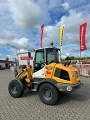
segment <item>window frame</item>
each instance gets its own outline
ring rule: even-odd
[[[37,49],[39,50],[35,50],[35,58],[33,62],[34,69],[34,73],[35,72],[39,70],[35,70],[35,64],[37,63],[36,60],[37,53],[39,52],[43,53],[43,58],[45,63],[45,57],[44,53],[45,55],[44,51],[45,53],[44,49]],[[38,61],[38,63],[39,63],[39,62]]]

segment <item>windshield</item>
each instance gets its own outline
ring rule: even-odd
[[[55,48],[47,48],[46,51],[46,63],[49,64],[53,62],[54,62],[58,63],[59,61],[59,50]]]

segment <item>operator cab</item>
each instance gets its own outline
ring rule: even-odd
[[[34,67],[34,72],[35,72],[43,68],[45,64],[47,65],[53,62],[58,63],[59,63],[59,49],[57,48],[51,47],[53,48],[42,48],[35,50],[35,54]]]

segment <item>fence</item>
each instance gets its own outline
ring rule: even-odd
[[[73,66],[77,68],[81,76],[82,75],[88,77],[90,77],[90,64],[73,64]]]
[[[78,69],[78,70],[81,76],[82,75],[88,77],[90,77],[90,64],[73,64],[72,66]],[[14,67],[11,67],[10,70],[13,71],[14,71]]]

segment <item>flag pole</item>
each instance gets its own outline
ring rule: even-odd
[[[80,62],[81,64],[81,49],[80,48],[81,44],[80,37],[80,33],[79,35],[79,42],[80,40],[79,44],[80,54]],[[80,32],[80,23],[79,25],[79,34]],[[80,66],[81,66],[82,65],[80,65]]]
[[[60,49],[60,63],[61,61],[61,47]]]
[[[80,52],[80,74],[82,74],[81,63],[81,49]]]
[[[80,74],[82,74],[81,67],[81,48],[80,49]],[[79,34],[80,32],[80,23],[79,25]],[[79,46],[81,47],[81,40],[80,41],[80,45]],[[79,37],[79,39],[80,39],[80,38]]]
[[[81,50],[80,52],[80,64],[81,62]]]
[[[86,30],[87,22],[82,24],[81,24],[79,28],[80,30],[80,69],[82,75],[81,61],[81,51],[87,50],[86,44],[85,41]]]
[[[60,63],[61,61],[61,42],[60,44]],[[60,40],[60,25],[59,27],[59,42]]]

